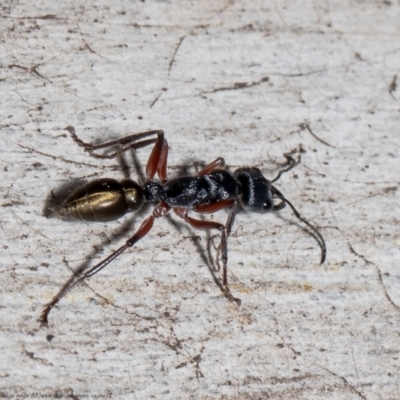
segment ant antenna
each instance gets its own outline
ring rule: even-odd
[[[300,154],[297,160],[296,160],[291,156],[296,150],[289,153],[285,153],[284,155],[287,160],[288,167],[284,169],[279,171],[278,175],[273,179],[269,182],[273,183],[277,181],[282,175],[284,173],[289,171],[293,168],[300,163],[301,159],[301,155]]]
[[[294,206],[292,205],[290,201],[285,198],[282,193],[278,191],[275,187],[272,186],[272,190],[276,197],[282,200],[287,204],[289,205],[293,212],[296,217],[310,228],[315,235],[314,237],[318,243],[321,249],[321,257],[320,264],[324,264],[326,257],[326,245],[324,240],[322,236],[317,229],[301,216]]]

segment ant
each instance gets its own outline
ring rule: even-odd
[[[288,165],[273,180],[267,180],[258,168],[249,167],[239,168],[231,174],[223,168],[226,162],[220,157],[204,167],[196,176],[188,176],[167,180],[168,144],[161,129],[131,135],[118,139],[95,145],[83,142],[76,134],[74,128],[70,126],[66,128],[70,133],[74,141],[93,157],[104,159],[114,158],[129,150],[134,150],[154,144],[146,166],[146,181],[142,186],[131,180],[118,181],[108,178],[95,180],[74,191],[60,206],[59,214],[88,221],[109,221],[117,219],[129,212],[139,210],[144,203],[157,203],[152,213],[141,225],[135,234],[127,240],[125,244],[83,274],[75,281],[73,276],[44,308],[39,321],[43,325],[47,325],[49,312],[59,301],[77,285],[100,271],[127,249],[132,246],[149,233],[156,219],[163,217],[171,210],[195,229],[218,230],[220,234],[220,244],[217,250],[217,265],[219,256],[222,262],[222,282],[221,287],[227,299],[240,304],[240,299],[233,297],[228,286],[227,271],[228,251],[227,240],[232,230],[236,215],[241,208],[256,213],[262,213],[280,211],[287,205],[291,208],[295,216],[310,228],[321,249],[320,264],[324,263],[326,256],[326,247],[324,239],[317,229],[301,216],[295,208],[273,184],[286,172],[292,169],[300,160],[296,161],[290,153],[284,154]],[[201,213],[212,213],[225,208],[229,208],[229,215],[225,225],[218,222],[195,219],[189,216],[190,211]],[[98,155],[95,151],[112,147],[119,146],[115,153]],[[157,174],[161,182],[156,182],[153,177]],[[157,138],[146,139],[152,136]]]

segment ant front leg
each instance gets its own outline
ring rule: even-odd
[[[238,200],[225,200],[218,203],[207,205],[201,205],[193,209],[197,212],[202,213],[212,213],[220,210],[224,208],[229,208],[229,213],[227,221],[225,225],[226,236],[226,240],[228,239],[231,233],[235,218],[240,208]],[[214,244],[214,239],[219,235],[215,235],[210,238],[208,242],[209,252],[211,244],[217,252],[217,262],[222,250],[222,240],[217,248]]]
[[[103,269],[127,249],[132,246],[149,233],[149,232],[153,226],[154,220],[163,216],[169,213],[170,207],[164,203],[160,203],[154,210],[151,216],[146,219],[135,234],[122,246],[82,275],[81,277],[74,281],[68,281],[67,283],[60,291],[44,308],[39,321],[43,327],[48,325],[48,316],[52,308],[77,285],[82,282],[101,271]]]
[[[241,300],[232,296],[229,288],[227,274],[227,265],[228,257],[227,238],[225,226],[217,222],[211,221],[204,221],[195,219],[188,216],[187,208],[178,207],[180,208],[173,208],[175,213],[180,217],[190,224],[193,228],[198,229],[216,229],[220,231],[221,235],[221,260],[223,265],[222,280],[222,289],[226,297],[230,301],[234,301],[239,305],[241,304]]]
[[[226,229],[228,238],[229,237],[231,233],[233,225],[235,221],[236,216],[240,209],[239,203],[236,199],[230,208],[228,218],[226,224]]]
[[[70,126],[64,129],[69,131],[73,139],[77,144],[85,149],[92,157],[102,159],[110,159],[115,158],[124,152],[130,149],[135,150],[156,143],[163,143],[164,139],[164,132],[161,130],[155,130],[129,135],[119,139],[113,140],[98,144],[92,144],[84,142],[76,135],[74,127]],[[119,146],[118,150],[110,154],[97,154],[95,151],[109,148],[115,146]],[[157,138],[142,140],[148,137],[157,135]]]

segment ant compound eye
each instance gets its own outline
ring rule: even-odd
[[[272,210],[273,206],[273,202],[272,201],[268,201],[263,204],[263,212],[268,212]]]

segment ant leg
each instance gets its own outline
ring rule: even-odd
[[[237,201],[235,201],[232,206],[229,212],[228,218],[226,224],[226,229],[228,238],[229,237],[232,230],[233,225],[235,220],[235,218],[240,208],[239,206],[239,202]]]
[[[166,140],[164,140],[163,146],[161,151],[157,169],[157,173],[163,185],[167,182],[167,169],[168,149],[168,144]]]
[[[78,279],[74,281],[68,281],[67,283],[60,291],[44,308],[39,319],[42,326],[47,325],[48,323],[48,316],[52,308],[67,294],[77,285],[100,271],[104,268],[128,248],[131,247],[142,238],[147,235],[153,226],[154,220],[163,216],[170,211],[170,207],[164,203],[160,203],[154,210],[151,216],[145,220],[137,231],[131,238],[127,240],[125,244],[108,256],[85,273]]]
[[[208,174],[214,170],[225,165],[225,161],[224,158],[220,157],[218,158],[203,168],[198,174],[200,176],[202,176]]]
[[[227,199],[229,200],[224,200],[217,203],[207,204],[200,205],[194,208],[195,213],[196,212],[203,213],[213,213],[230,206],[236,201],[232,200]]]
[[[87,143],[83,141],[76,135],[74,127],[69,126],[65,129],[69,131],[73,139],[77,144],[85,149],[91,156],[95,158],[106,159],[111,159],[116,157],[122,153],[130,149],[138,149],[152,144],[157,142],[161,135],[163,139],[163,130],[155,130],[129,135],[119,139],[113,140],[98,144],[93,144]],[[94,151],[108,148],[114,146],[119,146],[118,150],[110,154],[96,154]],[[142,140],[142,139],[155,135],[159,136],[157,138]]]
[[[174,212],[188,223],[195,229],[216,229],[220,231],[221,235],[221,249],[223,269],[222,280],[222,288],[224,292],[225,296],[229,301],[235,301],[239,306],[241,302],[239,298],[234,298],[231,293],[229,288],[227,276],[227,265],[228,257],[227,238],[225,226],[217,222],[211,221],[204,221],[195,219],[188,216],[187,208],[178,208],[173,208]]]
[[[163,133],[158,135],[156,142],[150,155],[146,167],[146,176],[148,180],[152,180],[157,172],[162,182],[165,183],[167,179],[166,178],[167,161],[168,153],[168,144],[164,137],[163,131],[159,131]]]
[[[227,239],[229,237],[235,220],[236,215],[239,210],[239,202],[234,200],[226,200],[218,203],[207,205],[200,205],[193,210],[200,213],[212,213],[218,211],[223,208],[230,207],[229,214],[227,221],[225,225],[226,235]],[[217,248],[214,244],[214,238],[219,235],[215,235],[209,238],[208,246],[213,245],[217,252],[217,260],[221,252],[221,243]]]
[[[301,157],[300,155],[297,161],[292,157],[292,155],[295,151],[296,153],[296,150],[289,153],[284,153],[284,157],[286,158],[287,162],[289,165],[288,167],[280,171],[279,172],[277,176],[274,179],[269,182],[273,183],[276,182],[281,177],[283,173],[287,172],[294,168],[296,165],[300,163]]]

